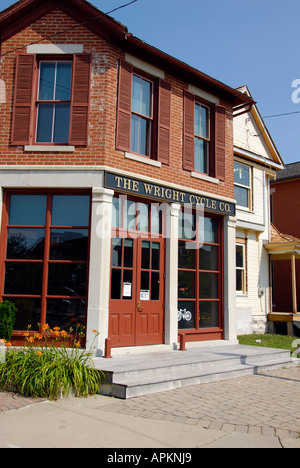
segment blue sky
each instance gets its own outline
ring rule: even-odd
[[[299,0],[177,0],[138,0],[137,2],[112,14],[114,18],[127,26],[129,31],[139,38],[217,79],[235,88],[246,84],[257,103],[259,111],[263,117],[277,114],[290,113],[294,114],[270,118],[265,118],[266,125],[285,163],[300,161],[300,103],[291,101],[293,91],[300,99],[300,30],[299,26],[300,10]],[[130,0],[90,0],[101,11],[108,12]],[[12,0],[0,0],[1,10],[13,4]],[[293,81],[299,79],[296,89],[292,87]]]

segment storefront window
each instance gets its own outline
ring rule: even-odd
[[[15,302],[18,310],[15,329],[24,330],[30,325],[32,330],[38,330],[38,323],[48,323],[51,329],[55,326],[67,329],[74,326],[74,321],[85,325],[87,294],[88,249],[89,238],[90,196],[86,194],[49,193],[35,194],[6,193],[8,212],[7,227],[2,236],[7,245],[2,282],[2,298]]]
[[[184,216],[184,212],[180,214],[179,223],[180,230],[182,237],[179,241],[178,262],[178,323],[179,329],[194,329],[195,331],[204,328],[212,328],[221,327],[221,292],[222,288],[221,259],[222,252],[221,243],[221,221],[216,217],[211,217],[207,215],[204,218],[194,212]]]

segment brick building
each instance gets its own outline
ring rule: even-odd
[[[219,339],[232,341],[236,339],[235,215],[233,139],[233,115],[247,111],[253,103],[252,98],[212,78],[136,38],[122,25],[83,0],[21,0],[0,14],[1,46],[0,104],[1,108],[0,148],[1,226],[0,297],[16,302],[18,310],[14,336],[29,325],[36,331],[39,323],[66,328],[75,320],[86,325],[87,348],[91,342],[94,328],[101,332],[96,343],[98,354],[103,356],[106,343],[115,353],[139,346],[162,346],[173,350],[182,335],[187,342]]]

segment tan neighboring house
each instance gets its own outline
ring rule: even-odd
[[[264,248],[264,244],[271,241],[270,190],[270,180],[276,176],[277,171],[283,169],[284,163],[255,104],[250,111],[234,117],[234,175],[235,197],[237,205],[236,215],[237,219],[236,230],[236,290],[237,330],[238,334],[263,333],[267,331],[267,316],[271,310],[270,267],[268,251]],[[252,96],[245,85],[238,90],[250,96]]]

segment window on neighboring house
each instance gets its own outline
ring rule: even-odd
[[[161,162],[169,165],[170,141],[171,111],[171,87],[170,83],[162,79],[149,76],[134,69],[130,63],[120,60],[119,69],[118,91],[117,114],[116,137],[116,148],[122,151],[135,153]]]
[[[11,142],[12,145],[63,145],[86,145],[88,137],[88,122],[91,58],[90,54],[75,54],[62,59],[49,58],[45,59],[34,54],[19,54],[17,58]]]
[[[236,244],[236,292],[244,294],[246,291],[246,246],[244,242],[240,244]]]
[[[225,146],[226,134],[225,130],[226,120],[226,109],[222,106],[200,102],[193,93],[186,90],[184,92],[184,109],[183,168],[187,170],[206,174],[223,181],[225,180]]]
[[[237,205],[244,208],[251,209],[251,168],[250,166],[234,161],[234,192],[235,198],[237,202]]]

